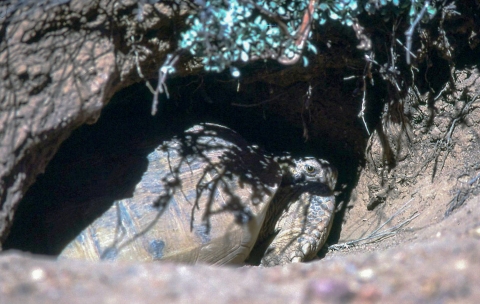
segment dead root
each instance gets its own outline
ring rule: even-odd
[[[407,208],[411,206],[411,202],[415,199],[413,198],[407,202],[390,217],[381,225],[374,231],[370,235],[355,240],[349,241],[342,243],[329,246],[328,249],[332,251],[346,249],[355,246],[379,242],[386,238],[396,235],[402,228],[408,224],[414,219],[420,215],[417,210],[407,219],[391,227],[381,230],[398,215],[404,212]]]

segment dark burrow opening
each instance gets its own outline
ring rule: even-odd
[[[196,123],[209,122],[225,125],[235,130],[251,143],[259,146],[272,153],[288,152],[295,156],[315,156],[329,160],[338,168],[339,174],[337,204],[345,206],[357,179],[358,169],[363,163],[363,153],[367,138],[362,122],[358,117],[359,102],[351,97],[354,86],[340,80],[341,74],[329,78],[331,83],[323,79],[313,79],[308,82],[296,82],[284,87],[261,81],[252,83],[239,90],[237,81],[225,74],[211,76],[195,76],[175,79],[169,82],[170,99],[161,98],[156,116],[151,115],[152,95],[143,83],[133,85],[117,93],[104,109],[97,123],[80,127],[64,142],[45,170],[30,188],[19,205],[10,234],[4,245],[4,249],[17,249],[39,254],[56,255],[81,231],[117,200],[130,197],[147,166],[146,156],[157,146]],[[335,243],[339,237],[344,209],[337,213],[328,243]],[[313,88],[313,98],[305,108],[305,92],[309,86]],[[337,92],[338,97],[321,96],[328,89]],[[304,126],[310,131],[308,141],[304,136]]]

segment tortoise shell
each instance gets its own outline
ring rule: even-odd
[[[92,260],[129,260],[142,261],[165,260],[190,263],[202,262],[212,264],[241,263],[247,258],[258,236],[266,215],[268,207],[283,178],[278,163],[257,148],[248,144],[242,137],[232,130],[222,126],[212,124],[196,125],[181,136],[165,142],[148,155],[148,167],[134,191],[133,197],[117,201],[102,215],[76,237],[60,254],[60,258],[72,258]]]

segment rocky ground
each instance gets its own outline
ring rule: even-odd
[[[42,257],[11,251],[4,252],[0,257],[0,302],[5,303],[156,303],[160,302],[177,303],[479,303],[480,291],[477,287],[480,280],[480,213],[478,209],[480,201],[477,197],[469,200],[460,210],[438,224],[412,232],[406,232],[377,244],[375,248],[364,246],[331,252],[324,259],[304,264],[293,264],[283,267],[263,268],[246,266],[241,268],[215,267],[202,265],[190,266],[157,263],[153,264],[137,264],[92,263],[77,261],[56,261]]]
[[[303,264],[294,264],[283,267],[263,268],[248,266],[238,268],[201,265],[177,265],[165,263],[95,263],[76,261],[56,261],[50,257],[32,255],[9,249],[0,255],[0,303],[49,303],[53,301],[76,303],[92,302],[101,303],[131,302],[212,303],[405,303],[477,303],[480,299],[480,231],[479,187],[480,183],[479,144],[477,131],[480,120],[479,101],[472,99],[462,123],[452,127],[453,117],[442,127],[444,116],[438,115],[433,120],[434,128],[444,128],[438,136],[449,135],[450,144],[437,151],[435,141],[430,140],[432,132],[422,132],[419,126],[412,125],[415,136],[409,146],[409,153],[396,168],[385,173],[385,180],[391,181],[385,192],[371,188],[382,162],[375,163],[375,155],[382,151],[374,146],[375,133],[369,142],[370,161],[361,171],[348,203],[338,215],[341,225],[334,230],[329,242],[334,243],[322,259]],[[476,71],[465,89],[478,91]],[[461,111],[468,102],[459,101],[457,106]],[[456,103],[441,103],[454,108]]]
[[[368,85],[365,121],[358,117],[362,104],[358,84],[344,79],[365,74],[364,54],[356,49],[358,42],[352,32],[345,33],[335,28],[320,27],[314,39],[319,51],[317,55],[310,54],[311,64],[308,68],[297,66],[288,68],[260,63],[245,71],[242,81],[232,81],[229,77],[203,75],[194,61],[182,62],[177,78],[168,83],[172,98],[158,106],[171,120],[150,116],[151,96],[129,86],[136,82],[144,88],[145,78],[155,78],[164,57],[175,48],[169,35],[178,27],[187,12],[183,7],[176,13],[157,3],[158,14],[151,14],[142,26],[135,24],[136,0],[114,1],[96,0],[87,4],[83,1],[53,1],[51,6],[34,5],[33,1],[19,1],[17,5],[1,4],[4,14],[0,15],[0,84],[0,159],[0,249],[0,303],[133,303],[165,302],[185,303],[480,303],[480,263],[480,74],[478,70],[478,18],[468,1],[458,2],[456,9],[462,14],[444,14],[419,42],[415,82],[397,91],[398,84],[409,78],[398,74],[392,80],[387,72],[373,68],[375,85]],[[266,269],[252,266],[236,268],[201,265],[93,263],[77,261],[55,261],[53,241],[66,238],[64,231],[74,215],[83,212],[75,203],[100,192],[116,199],[132,186],[123,174],[132,168],[140,170],[141,166],[133,160],[130,167],[117,166],[135,153],[135,148],[185,126],[173,124],[187,120],[227,123],[250,141],[271,151],[288,150],[294,154],[309,153],[329,159],[340,169],[337,203],[339,208],[328,245],[321,258],[308,263]],[[384,45],[384,32],[378,27],[369,29],[378,54],[384,55],[394,47]],[[123,102],[110,98],[122,89]],[[67,207],[57,214],[57,206]],[[146,37],[141,43],[133,38]],[[281,133],[291,126],[292,132]],[[35,255],[18,249],[42,254]]]

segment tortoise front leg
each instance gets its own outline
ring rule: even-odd
[[[323,246],[327,238],[333,222],[335,206],[335,196],[322,196],[308,192],[305,192],[284,211],[276,225],[274,230],[279,232],[268,247],[261,261],[261,266],[270,266],[281,265],[294,262],[300,262],[312,259]]]

